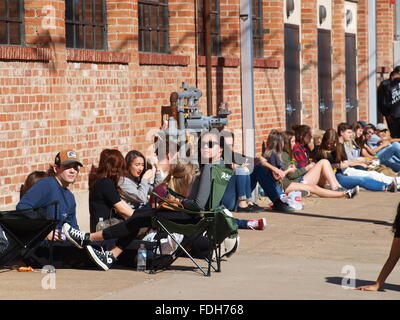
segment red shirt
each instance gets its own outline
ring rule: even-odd
[[[297,166],[299,167],[303,167],[307,166],[310,162],[309,160],[311,152],[308,146],[301,145],[301,144],[297,142],[294,146],[293,149],[293,156],[297,162]]]

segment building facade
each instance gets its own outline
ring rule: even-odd
[[[206,60],[204,54],[203,0],[4,0],[0,5],[0,208],[18,203],[20,185],[32,170],[46,170],[59,150],[69,148],[76,150],[84,166],[73,190],[86,190],[88,173],[92,164],[96,164],[101,150],[105,148],[117,148],[124,154],[133,148],[145,152],[149,145],[148,132],[162,125],[161,108],[170,104],[170,93],[181,90],[182,81],[204,92],[200,102],[203,113],[206,114]],[[341,121],[369,120],[368,80],[371,74],[369,69],[368,38],[369,27],[368,0],[252,0],[253,11],[254,101],[256,139],[255,148],[258,154],[271,129],[285,129],[296,123],[307,124],[314,128],[336,127]],[[222,102],[228,103],[230,112],[228,128],[240,131],[242,127],[242,113],[251,108],[241,104],[240,0],[211,0],[212,78],[212,100],[214,113]],[[387,76],[393,66],[393,49],[395,14],[395,4],[388,0],[376,0],[376,48],[377,80]]]

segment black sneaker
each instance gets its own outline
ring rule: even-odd
[[[249,205],[249,206],[242,208],[244,207],[237,207],[236,212],[238,213],[243,212],[250,213],[254,213],[261,212],[261,211]]]
[[[109,270],[110,267],[116,260],[110,251],[100,251],[96,249],[89,245],[86,248],[89,254],[89,255],[96,264],[105,271]]]
[[[359,192],[359,186],[357,186],[354,188],[346,190],[346,192],[345,193],[347,198],[351,199],[355,197]]]
[[[275,202],[272,207],[272,210],[278,212],[282,212],[287,213],[295,211],[294,209],[289,206],[285,203],[284,203],[280,200],[279,200]]]
[[[252,211],[255,212],[262,212],[266,211],[266,209],[261,207],[254,203],[255,204],[249,205],[253,210],[258,210],[256,211]]]
[[[91,244],[90,238],[90,234],[85,232],[80,231],[71,227],[68,223],[65,223],[62,228],[63,233],[65,234],[67,239],[77,247],[81,249],[85,246]]]

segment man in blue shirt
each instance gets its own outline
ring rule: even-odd
[[[61,231],[63,223],[68,223],[75,228],[79,229],[76,217],[76,204],[74,196],[68,188],[70,184],[74,183],[79,173],[79,167],[83,166],[77,157],[76,152],[72,151],[62,151],[57,154],[54,164],[48,172],[49,176],[38,181],[24,195],[17,205],[16,209],[18,210],[38,207],[47,205],[57,200],[59,202],[58,209],[58,217],[59,223],[55,235],[55,240],[59,241],[66,240],[61,237]],[[51,214],[54,215],[54,206],[52,206],[50,210],[52,210]],[[47,239],[51,240],[52,233],[48,235]]]
[[[368,139],[367,144],[372,150],[379,159],[381,163],[397,172],[400,172],[400,143],[396,141],[399,139],[386,139],[386,133],[388,129],[385,123],[378,123],[376,127],[376,134],[372,134]]]

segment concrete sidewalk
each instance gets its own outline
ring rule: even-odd
[[[362,292],[343,288],[342,284],[349,285],[354,283],[346,278],[352,275],[355,279],[355,285],[369,284],[376,279],[388,255],[392,239],[391,226],[400,197],[398,193],[369,192],[364,190],[354,199],[333,199],[305,198],[305,210],[290,214],[276,213],[269,211],[259,214],[237,214],[237,217],[248,219],[266,217],[268,225],[264,231],[240,230],[241,243],[238,252],[222,264],[222,272],[206,277],[194,270],[187,259],[178,259],[170,270],[153,275],[140,273],[130,270],[111,270],[107,272],[91,270],[57,270],[55,281],[55,289],[43,289],[46,284],[46,274],[11,271],[0,273],[0,299],[147,299],[151,300],[200,299],[248,300],[301,299],[330,300],[399,299],[400,283],[399,265],[389,277],[383,292]]]

